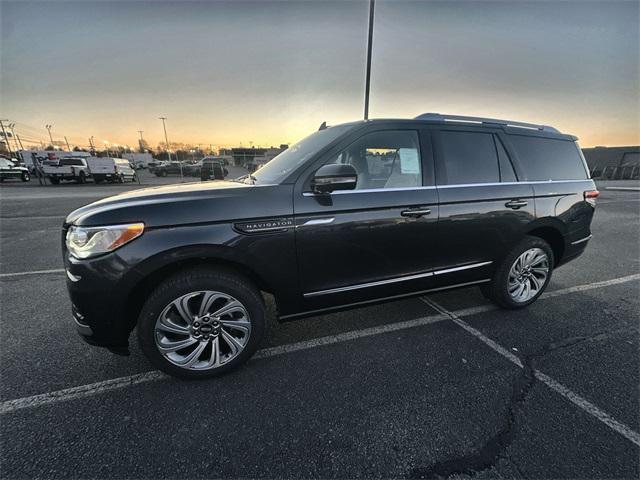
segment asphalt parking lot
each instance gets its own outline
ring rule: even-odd
[[[131,357],[122,358],[84,344],[75,334],[60,257],[59,228],[66,213],[93,200],[137,186],[96,185],[43,187],[0,186],[0,294],[1,306],[0,473],[3,478],[249,478],[431,478],[455,476],[485,478],[638,478],[640,474],[640,359],[640,191],[602,189],[593,226],[594,237],[583,256],[555,272],[547,293],[525,311],[507,312],[489,305],[475,288],[441,293],[282,324],[272,321],[261,350],[244,368],[216,380],[180,382],[153,371],[134,342]]]

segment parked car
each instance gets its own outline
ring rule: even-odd
[[[176,162],[163,162],[160,164],[153,167],[153,172],[156,176],[161,177],[165,177],[169,175],[185,175],[186,171],[185,165],[180,162],[174,161]]]
[[[19,179],[27,183],[30,179],[30,174],[27,168],[23,166],[20,166],[9,159],[5,157],[0,157],[0,182],[1,182],[7,179]]]
[[[67,180],[75,181],[78,183],[85,183],[91,176],[86,158],[76,157],[63,157],[59,159],[45,160],[43,167],[43,172],[52,184],[57,185],[60,181]]]
[[[261,290],[273,294],[281,321],[446,289],[480,286],[484,294],[501,307],[518,310],[536,301],[548,285],[553,270],[582,254],[591,237],[590,227],[598,194],[575,138],[546,126],[491,119],[425,114],[411,120],[372,120],[325,127],[283,152],[262,168],[238,180],[157,187],[104,199],[74,211],[64,220],[63,253],[74,320],[81,335],[91,344],[106,347],[117,353],[127,353],[129,333],[136,327],[141,349],[157,368],[181,378],[206,377],[229,371],[246,361],[257,349],[265,328],[265,307]]]
[[[183,167],[183,174],[186,176],[196,177],[200,177],[202,165],[202,160],[197,161],[189,163],[185,163]]]
[[[123,183],[128,180],[133,182],[137,181],[137,176],[135,170],[129,161],[125,159],[106,157],[89,157],[88,164],[91,175],[95,183],[100,183],[104,181],[116,182]]]
[[[200,177],[202,181],[211,180],[224,180],[228,174],[227,168],[225,167],[226,163],[223,158],[215,157],[205,157],[202,161],[202,166],[200,172]]]

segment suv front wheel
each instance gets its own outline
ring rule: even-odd
[[[265,325],[263,300],[258,290],[245,278],[233,272],[202,269],[194,269],[179,274],[163,282],[152,294],[146,302],[139,317],[138,328],[138,339],[144,353],[157,368],[173,376],[184,378],[198,378],[211,377],[233,370],[248,360],[257,349],[263,335]]]
[[[528,236],[511,250],[498,267],[490,283],[484,285],[480,288],[485,296],[503,308],[514,309],[526,307],[535,301],[545,290],[551,278],[554,261],[553,252],[548,243],[539,237]]]

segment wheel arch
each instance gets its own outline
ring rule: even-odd
[[[554,267],[560,264],[565,252],[565,228],[563,223],[556,219],[550,218],[546,218],[532,224],[526,232],[526,235],[538,237],[546,241],[550,246],[554,255]]]
[[[274,295],[275,300],[277,305],[277,299],[271,286],[260,274],[248,265],[237,260],[221,254],[217,255],[214,253],[206,255],[201,254],[193,255],[177,254],[173,251],[171,254],[163,256],[163,262],[155,262],[154,267],[146,270],[142,277],[132,288],[127,296],[124,310],[129,331],[133,329],[137,323],[138,317],[146,300],[152,291],[167,278],[182,271],[194,268],[224,269],[242,275],[255,285],[258,289]]]

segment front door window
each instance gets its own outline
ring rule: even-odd
[[[358,175],[356,189],[360,190],[394,188],[406,188],[422,186],[422,173],[418,134],[414,131],[406,131],[387,131],[375,132],[365,135],[346,148],[328,161],[327,164],[350,164],[355,168]]]

